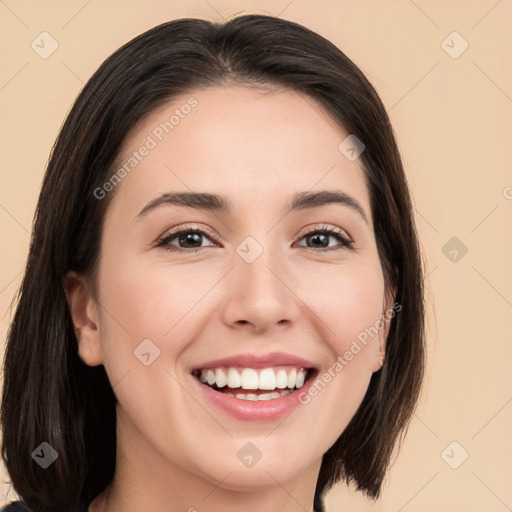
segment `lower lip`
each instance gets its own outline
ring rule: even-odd
[[[273,421],[284,417],[291,413],[295,408],[302,404],[299,399],[299,396],[306,392],[314,379],[310,375],[304,385],[299,389],[278,398],[267,400],[254,401],[241,399],[216,391],[200,382],[196,377],[192,376],[192,378],[208,400],[225,412],[240,420],[265,421]]]

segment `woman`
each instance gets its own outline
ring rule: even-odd
[[[296,23],[264,15],[245,15],[222,24],[187,18],[162,24],[133,39],[107,59],[84,87],[68,116],[52,152],[39,199],[27,265],[7,343],[1,417],[3,432],[2,455],[15,489],[22,500],[4,510],[117,512],[150,510],[227,511],[244,509],[274,511],[323,510],[323,496],[336,481],[352,482],[370,498],[377,499],[392,454],[408,424],[417,401],[424,368],[423,270],[407,183],[388,117],[377,93],[358,68],[330,42]]]

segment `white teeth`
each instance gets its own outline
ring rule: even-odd
[[[257,372],[253,369],[249,368],[245,368],[241,374],[241,387],[244,389],[258,389],[258,376]]]
[[[296,376],[297,374],[296,369],[292,369],[290,373],[288,375],[288,380],[287,384],[288,388],[294,388],[295,386],[296,380]]]
[[[287,374],[285,370],[282,369],[277,372],[276,379],[275,378],[276,386],[277,388],[282,389],[286,388],[288,384],[288,378]]]
[[[225,387],[228,381],[228,380],[226,375],[222,369],[217,369],[215,373],[215,377],[216,385],[220,388]]]
[[[200,381],[211,386],[215,386],[221,388],[227,387],[233,389],[240,388],[244,390],[265,390],[269,391],[301,388],[304,384],[307,374],[307,370],[294,368],[286,370],[282,368],[277,369],[269,368],[258,370],[251,368],[245,368],[240,372],[235,368],[215,368],[211,369],[203,369],[197,374]],[[253,395],[265,401],[267,394],[257,394],[259,395],[250,394],[251,398],[243,398],[253,400]]]
[[[259,389],[266,390],[272,390],[276,388],[276,376],[272,368],[268,368],[263,370],[262,370],[259,376]]]
[[[232,368],[231,367],[228,371],[228,373],[227,384],[229,388],[239,388],[241,385],[241,379],[240,375],[236,369]]]
[[[279,392],[264,393],[259,395],[248,393],[249,394],[242,393],[224,392],[227,394],[243,400],[253,401],[272,400],[286,395],[287,394],[291,393],[291,390],[283,390]]]
[[[215,383],[216,379],[215,374],[212,370],[208,370],[207,373],[207,381],[209,385],[213,385]]]
[[[297,377],[295,385],[297,389],[301,388],[304,384],[306,375],[306,373],[302,368],[297,375]]]

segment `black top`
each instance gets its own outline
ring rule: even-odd
[[[30,512],[30,509],[21,501],[16,501],[7,505],[1,509],[1,512]],[[325,512],[323,505],[319,500],[315,500],[315,512]]]
[[[19,501],[15,501],[2,508],[2,512],[30,512],[30,510],[23,502]]]

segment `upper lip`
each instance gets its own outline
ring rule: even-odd
[[[223,367],[239,367],[259,369],[271,367],[282,366],[288,365],[307,369],[315,367],[314,363],[305,359],[289,354],[282,352],[275,352],[263,355],[249,354],[241,354],[219,359],[208,361],[193,367],[191,371],[202,369],[209,369]]]

